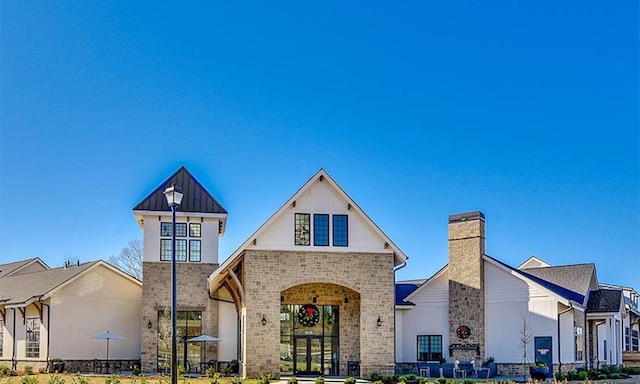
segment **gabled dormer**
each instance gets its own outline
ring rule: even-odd
[[[176,210],[176,261],[181,262],[218,264],[218,238],[224,235],[228,213],[216,199],[200,184],[183,165],[178,170],[135,206],[133,210],[136,220],[143,231],[144,255],[143,262],[171,262],[172,215],[163,192],[171,185],[181,188],[184,195],[181,204]]]

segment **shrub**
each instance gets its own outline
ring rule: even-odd
[[[80,376],[76,377],[72,377],[72,380],[73,384],[89,384],[89,380],[87,378]]]
[[[438,383],[441,384],[445,384],[447,383],[447,379],[445,377],[441,377],[437,379]]]
[[[210,377],[209,383],[212,384],[218,384],[220,376],[220,374],[216,372],[214,372],[212,376],[208,376]],[[207,375],[209,375],[209,370],[207,370]]]
[[[418,384],[426,384],[426,378],[422,377],[421,376],[418,380]]]
[[[235,376],[231,378],[230,383],[231,384],[244,384],[244,379],[240,377]]]
[[[464,384],[474,384],[474,380],[473,380],[469,378],[465,378],[462,382]]]
[[[209,367],[205,372],[207,377],[212,378],[217,374],[217,370],[213,367]]]
[[[621,374],[616,372],[609,375],[610,380],[611,379],[615,379],[613,380],[619,379],[621,378]]]
[[[298,384],[298,380],[295,376],[291,376],[293,377],[289,378],[288,383],[289,384]]]
[[[640,366],[626,366],[622,368],[622,372],[629,375],[640,375]]]
[[[601,373],[602,374],[598,374],[598,380],[605,380],[609,377],[605,374]]]
[[[10,370],[9,367],[3,364],[0,364],[0,376],[6,376],[8,375]]]
[[[322,376],[319,376],[317,379],[316,377],[315,384],[324,384],[325,382],[324,378]]]
[[[141,373],[141,371],[139,367],[137,366],[139,365],[134,365],[132,371],[132,375],[135,376],[139,376]]]
[[[65,380],[59,376],[55,375],[52,375],[48,381],[48,384],[65,384]]]
[[[383,376],[382,379],[381,379],[384,384],[393,384],[397,381],[395,376]]]
[[[579,380],[582,381],[586,380],[588,378],[589,372],[585,370],[580,370],[582,371],[578,371],[577,374]]]
[[[565,381],[563,380],[567,379],[567,374],[566,374],[563,372],[556,372],[554,375],[556,381]]]
[[[379,380],[377,380],[372,384],[384,384],[383,381]]]
[[[121,382],[120,378],[117,375],[113,374],[105,379],[105,384],[120,384]]]
[[[23,369],[24,373],[27,375],[32,375],[33,373],[33,367],[30,365],[25,365]]]
[[[399,378],[399,381],[407,382],[408,381],[415,381],[417,380],[417,376],[414,374],[406,374],[408,375],[404,375]]]
[[[355,378],[351,377],[347,377],[343,382],[343,384],[356,384],[356,382]]]
[[[37,377],[35,376],[25,376],[21,378],[21,384],[38,384],[39,381]]]
[[[373,381],[371,382],[382,381],[383,376],[380,374],[376,372],[372,372],[370,380]]]
[[[258,375],[258,384],[269,384],[272,379],[273,379],[273,375],[270,373],[262,373]]]
[[[185,367],[181,365],[178,365],[177,370],[177,372],[178,376],[183,377],[185,375],[186,371]]]

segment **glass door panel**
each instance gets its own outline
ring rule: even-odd
[[[296,354],[295,361],[296,365],[294,369],[295,369],[296,373],[304,373],[308,372],[307,357],[307,337],[295,337],[295,356]]]
[[[310,373],[318,374],[322,374],[322,358],[323,360],[322,352],[323,348],[322,343],[322,339],[319,337],[310,337],[309,341]]]

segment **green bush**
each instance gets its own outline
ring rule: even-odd
[[[626,366],[622,368],[622,372],[629,375],[640,375],[640,366]]]
[[[231,378],[230,383],[231,384],[244,384],[244,379],[240,377],[236,376],[235,376]]]
[[[438,383],[441,384],[445,384],[447,383],[447,379],[445,377],[441,377],[437,379]]]
[[[0,376],[6,376],[8,375],[10,370],[9,367],[3,364],[0,364]]]
[[[141,373],[140,367],[137,366],[139,365],[134,365],[132,371],[132,375],[135,376],[139,376]]]
[[[216,368],[212,367],[209,367],[205,372],[207,377],[212,378],[217,374],[217,372]]]
[[[556,372],[554,375],[556,381],[565,381],[563,380],[567,379],[567,374],[566,374],[563,372]]]
[[[74,384],[89,384],[89,380],[87,378],[80,376],[76,377],[72,377],[71,379],[73,383]]]
[[[216,372],[211,376],[209,376],[210,378],[209,383],[212,384],[218,384],[220,376],[220,374]],[[209,375],[209,370],[207,370],[207,375]]]
[[[55,375],[52,375],[48,381],[48,384],[65,384],[65,380],[59,376]]]
[[[25,376],[21,378],[21,384],[38,384],[39,382],[38,378],[35,376]]]
[[[372,384],[384,384],[383,381],[379,380],[377,380]]]
[[[414,374],[408,374],[406,375],[400,376],[399,381],[407,382],[408,381],[413,381],[417,380],[417,376]]]
[[[602,374],[598,374],[598,380],[605,380],[609,377],[608,376],[607,374],[600,373]]]
[[[262,373],[258,375],[258,384],[269,384],[272,379],[273,379],[273,375],[270,373]]]
[[[372,372],[370,380],[373,381],[371,382],[382,381],[383,376],[380,374],[376,372]]]
[[[474,384],[474,380],[473,380],[469,378],[465,378],[462,382],[464,384]]]
[[[24,373],[27,375],[32,375],[33,373],[33,367],[30,365],[25,365],[23,369]]]
[[[347,377],[343,382],[343,384],[356,384],[356,379],[352,377]]]
[[[392,384],[396,383],[397,379],[395,376],[383,376],[382,379],[381,379],[384,384]]]
[[[422,377],[421,376],[418,380],[418,384],[426,384],[427,380],[426,382],[426,378]]]
[[[322,376],[319,376],[317,379],[316,377],[315,384],[324,384],[325,382],[324,378]]]
[[[291,376],[293,377],[289,378],[288,383],[289,384],[298,384],[298,380],[295,376]]]
[[[117,375],[113,374],[105,379],[105,384],[120,384],[121,382],[120,378]]]
[[[178,365],[177,370],[177,372],[178,376],[183,377],[185,375],[186,371],[185,367],[181,365]]]

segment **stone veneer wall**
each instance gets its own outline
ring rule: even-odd
[[[485,230],[484,215],[480,211],[449,216],[448,234],[449,244],[449,263],[448,267],[449,279],[449,344],[476,344],[480,345],[479,354],[474,350],[454,349],[450,360],[471,361],[469,360],[482,361],[485,353],[485,312],[484,267],[483,257],[485,252]],[[464,325],[470,327],[471,333],[469,339],[460,339],[457,335],[457,328]],[[449,358],[448,354],[445,350],[445,357]]]
[[[392,253],[343,253],[246,250],[244,256],[244,270],[245,308],[243,308],[243,337],[245,341],[242,360],[243,372],[246,377],[254,377],[261,373],[270,373],[279,378],[280,298],[282,291],[302,284],[315,283],[330,283],[349,288],[360,294],[360,357],[361,377],[369,377],[374,372],[387,375],[393,375],[394,369],[394,257]],[[260,321],[264,315],[267,320],[267,325],[263,326]],[[382,322],[380,326],[375,325],[379,316]]]
[[[351,360],[360,361],[360,295],[356,292],[350,289],[336,284],[320,283],[311,283],[296,286],[283,291],[281,295],[283,299],[282,304],[287,305],[302,304],[312,304],[314,296],[316,299],[316,305],[335,305],[339,306],[339,375],[347,375],[347,362]],[[344,303],[346,297],[349,303]]]
[[[164,309],[171,309],[171,262],[143,262],[143,281],[141,333],[142,337],[141,366],[142,372],[157,372],[157,333],[158,311]],[[219,264],[203,263],[194,263],[178,262],[177,267],[177,289],[178,311],[190,310],[197,311],[202,311],[202,334],[218,336],[218,301],[209,299],[207,279]],[[217,359],[217,343],[204,343],[206,349],[205,354],[208,359]],[[152,329],[147,328],[149,319],[152,323]]]

